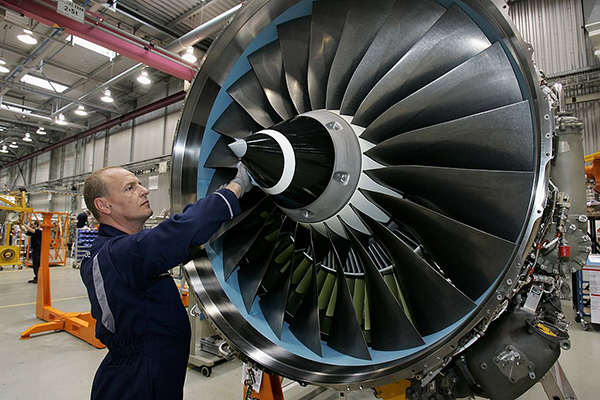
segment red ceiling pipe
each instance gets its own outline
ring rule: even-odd
[[[184,99],[187,94],[183,91],[182,91],[145,106],[131,112],[87,130],[55,143],[0,166],[0,170],[17,164],[66,145],[97,133],[108,129],[157,110],[161,109],[178,102]]]
[[[0,5],[49,26],[56,26],[64,29],[69,33],[114,51],[128,58],[132,59],[180,79],[191,81],[196,71],[178,63],[164,55],[160,55],[146,47],[134,44],[89,25],[81,23],[58,13],[44,4],[31,0],[0,0]],[[92,19],[85,17],[89,23],[96,24]]]

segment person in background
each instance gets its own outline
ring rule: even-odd
[[[134,174],[122,168],[112,167],[93,172],[86,180],[83,191],[86,204],[100,225],[98,235],[82,262],[81,275],[90,299],[92,316],[96,319],[96,337],[108,347],[108,353],[97,370],[91,389],[91,400],[181,400],[189,355],[191,333],[188,316],[175,283],[168,272],[172,268],[188,260],[192,249],[206,242],[220,226],[240,213],[239,198],[253,186],[244,166],[240,162],[236,177],[225,187],[187,206],[182,213],[173,215],[152,229],[144,229],[144,223],[153,214],[148,197],[149,192]]]
[[[87,209],[77,215],[77,223],[76,227],[78,228],[82,228],[88,225],[89,217],[91,216],[91,212]]]
[[[34,278],[28,281],[30,283],[37,283],[38,273],[40,265],[41,255],[42,229],[41,231],[38,221],[34,220],[30,225],[20,225],[25,230],[26,235],[30,236],[30,245],[32,262],[33,264]]]

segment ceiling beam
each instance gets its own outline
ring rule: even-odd
[[[138,62],[185,80],[191,81],[195,74],[196,68],[185,64],[163,53],[163,50],[145,43],[140,39],[136,43],[132,37],[126,37],[118,32],[116,28],[101,25],[90,17],[86,17],[86,23],[83,24],[58,13],[54,10],[55,4],[51,5],[47,3],[39,3],[33,0],[22,0],[18,2],[6,0],[0,0],[0,5],[24,15],[49,26],[57,25],[70,33],[119,53]]]

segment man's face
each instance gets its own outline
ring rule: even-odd
[[[111,215],[115,220],[138,221],[146,221],[153,213],[147,196],[149,192],[146,188],[142,186],[140,181],[135,175],[128,171],[123,169],[110,169],[105,171],[103,177],[109,190],[109,195],[106,199],[111,211]]]

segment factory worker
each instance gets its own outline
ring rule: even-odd
[[[99,368],[93,381],[91,399],[96,400],[118,400],[182,399],[190,345],[190,326],[186,311],[181,302],[178,289],[167,271],[188,259],[191,248],[207,241],[223,222],[231,219],[240,212],[238,198],[252,186],[246,170],[240,163],[236,177],[225,187],[186,207],[182,213],[174,215],[153,229],[143,229],[144,223],[153,213],[148,198],[148,191],[134,174],[121,168],[106,168],[95,172],[88,177],[84,186],[84,196],[87,207],[100,224],[98,236],[82,263],[81,274],[89,295],[92,315],[96,320],[96,336],[109,350]]]

